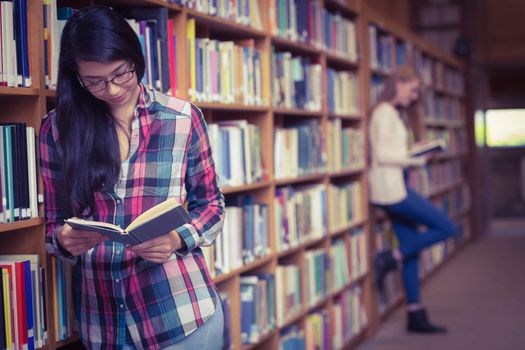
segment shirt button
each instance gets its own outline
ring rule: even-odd
[[[117,278],[115,281],[117,282],[115,283],[119,283],[120,281],[121,280]]]
[[[122,309],[125,307],[123,306],[125,305],[121,304],[118,306]]]
[[[118,255],[122,252],[118,250],[114,253],[117,255]]]

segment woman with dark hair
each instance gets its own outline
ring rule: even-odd
[[[73,280],[74,305],[83,343],[90,349],[220,349],[223,329],[222,307],[214,284],[207,270],[200,246],[212,245],[222,228],[224,213],[224,198],[219,188],[202,111],[189,102],[146,89],[140,82],[144,73],[145,65],[139,40],[124,18],[108,7],[96,6],[79,10],[68,20],[62,33],[57,88],[57,107],[43,119],[40,134],[41,171],[45,190],[46,242],[48,252],[74,265]],[[138,245],[126,246],[95,233],[76,230],[63,222],[68,217],[79,217],[112,223],[125,227],[141,213],[159,203],[173,197],[186,204],[192,221],[175,231]]]
[[[425,165],[427,160],[424,156],[410,158],[408,151],[408,132],[398,110],[408,108],[419,98],[420,80],[412,66],[401,66],[395,70],[387,80],[378,103],[372,111],[369,127],[369,136],[371,151],[371,162],[369,172],[370,202],[380,207],[387,213],[399,242],[399,249],[381,252],[376,256],[374,264],[378,290],[383,291],[385,274],[402,264],[402,274],[407,303],[407,328],[409,332],[425,333],[444,332],[444,328],[435,326],[430,323],[420,301],[420,291],[418,265],[419,261],[419,252],[425,248],[446,239],[455,233],[455,227],[446,214],[439,210],[429,201],[410,188],[406,181],[406,168]],[[427,226],[426,231],[421,232],[417,229],[421,225]]]

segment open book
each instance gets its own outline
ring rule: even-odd
[[[124,229],[116,225],[109,223],[74,218],[66,219],[65,222],[73,228],[80,230],[97,232],[107,236],[110,240],[132,245],[141,243],[158,237],[166,234],[174,230],[191,221],[190,216],[182,205],[173,198],[165,201],[151,208],[140,215]]]
[[[436,140],[431,140],[419,142],[414,144],[410,146],[409,150],[409,154],[411,157],[415,157],[435,153],[444,152],[447,147],[445,141],[442,139],[434,139]]]

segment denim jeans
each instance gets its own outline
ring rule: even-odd
[[[408,303],[420,303],[419,270],[419,252],[425,248],[448,238],[456,232],[456,227],[444,212],[435,207],[431,202],[407,186],[407,197],[400,202],[392,205],[387,205],[381,206],[386,212],[392,223],[393,229],[398,238],[401,252],[404,256],[402,274],[404,286]],[[417,229],[419,225],[423,225],[427,227],[426,231],[420,232]]]
[[[189,350],[187,349],[196,350],[222,350],[222,344],[224,324],[224,319],[222,306],[220,298],[218,294],[216,294],[216,311],[204,324],[192,333],[178,342],[161,349],[164,350]],[[125,345],[123,346],[122,350],[134,350],[135,348],[128,332]]]

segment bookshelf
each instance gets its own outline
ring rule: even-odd
[[[330,13],[334,28],[345,28],[352,44],[341,40],[332,47],[323,44],[323,37],[309,26],[304,34],[284,27],[286,21],[279,17],[277,11],[285,2],[281,0],[246,1],[257,6],[263,28],[254,28],[236,21],[203,13],[201,9],[172,4],[162,0],[56,0],[58,7],[103,4],[118,8],[145,7],[166,9],[173,24],[177,51],[176,69],[177,73],[176,95],[188,98],[194,97],[209,125],[217,125],[218,132],[227,131],[232,122],[251,124],[247,129],[256,130],[261,156],[261,172],[250,181],[235,181],[221,185],[227,201],[237,212],[254,209],[242,200],[247,198],[266,210],[266,251],[242,257],[241,265],[216,274],[214,280],[219,290],[229,295],[231,340],[233,349],[275,349],[287,338],[286,329],[294,326],[303,331],[319,325],[323,317],[332,320],[346,313],[355,317],[350,336],[338,335],[338,348],[353,348],[375,330],[385,313],[378,312],[371,268],[376,236],[375,220],[382,221],[369,209],[367,197],[366,139],[368,111],[372,102],[370,88],[375,77],[384,79],[395,64],[397,46],[405,43],[408,58],[417,50],[441,67],[436,69],[450,72],[439,85],[426,87],[459,115],[453,121],[442,117],[448,114],[429,115],[421,127],[422,131],[435,130],[451,133],[465,131],[464,97],[461,87],[455,89],[463,68],[462,64],[430,46],[415,35],[404,30],[368,7],[363,0],[322,0],[313,3],[308,10],[316,13],[320,21],[322,12]],[[250,344],[242,344],[242,314],[241,291],[242,278],[255,275],[274,274],[283,266],[297,266],[301,276],[308,276],[306,265],[316,267],[316,256],[329,255],[334,243],[344,248],[350,274],[335,291],[330,288],[332,269],[327,270],[323,287],[325,292],[314,300],[307,300],[306,295],[311,279],[300,278],[298,296],[298,310],[277,327],[270,327],[252,339]],[[254,70],[259,72],[257,89],[259,98],[247,103],[234,96],[218,99],[204,89],[201,95],[192,95],[189,91],[197,89],[186,60],[190,48],[186,37],[189,22],[195,25],[195,39],[203,39],[204,44],[230,42],[258,51],[258,56],[253,58]],[[28,1],[30,60],[32,86],[28,88],[0,87],[0,102],[3,108],[2,121],[23,121],[38,130],[42,115],[54,107],[55,91],[47,86],[44,75],[43,10],[42,1]],[[43,242],[44,230],[43,205],[39,203],[40,217],[12,223],[0,224],[0,233],[3,239],[0,254],[38,254],[46,272],[48,344],[41,348],[53,350],[78,341],[78,335],[74,334],[58,342],[53,297],[52,261],[46,254]],[[296,214],[309,223],[310,235],[300,232],[296,242],[278,242],[291,233],[281,227],[278,216],[287,214],[285,205],[278,211],[277,193],[287,193],[287,200],[300,208]],[[279,74],[271,62],[278,62],[285,70],[302,69],[317,82],[294,86],[306,96],[290,95],[290,86],[275,95],[274,75]],[[388,64],[379,66],[370,64],[369,25],[375,26],[377,31],[392,48]],[[276,147],[276,131],[283,132],[283,146],[291,139],[299,142],[320,137],[316,151],[306,148],[292,150]],[[346,197],[354,199],[345,204],[352,208],[352,217],[331,219],[310,207],[311,203],[324,201],[326,214],[336,212]],[[460,182],[446,184],[430,194],[434,198],[453,197],[467,182],[465,178]],[[466,153],[464,149],[435,160],[440,164],[459,162],[465,167]],[[470,215],[469,207],[458,208],[454,215],[467,223]],[[398,296],[390,305],[399,305],[402,299]],[[344,160],[350,162],[347,167],[336,166]],[[222,159],[218,151],[214,158],[218,163]],[[360,194],[352,196],[354,188],[360,188]],[[352,270],[354,264],[361,264],[361,269]],[[304,167],[306,153],[310,167]],[[347,154],[347,147],[357,152]],[[284,154],[283,162],[276,162]],[[39,194],[43,186],[39,181]]]
[[[466,104],[463,63],[435,48],[422,39],[363,4],[362,12],[366,14],[368,28],[373,27],[372,33],[377,33],[377,44],[368,39],[368,53],[378,53],[378,47],[370,48],[374,45],[382,46],[379,50],[383,55],[368,65],[371,86],[387,77],[391,68],[398,64],[401,56],[403,62],[412,62],[416,66],[423,81],[423,90],[419,105],[415,109],[422,117],[417,125],[412,125],[414,134],[424,138],[443,137],[449,142],[449,151],[435,157],[424,171],[414,171],[410,178],[416,178],[412,185],[439,207],[443,208],[462,231],[462,238],[458,242],[451,239],[444,243],[429,248],[423,253],[420,262],[423,282],[427,281],[435,271],[451,258],[470,240],[472,223],[471,206],[471,194],[468,177],[469,171]],[[395,274],[387,278],[385,295],[374,294],[376,304],[371,306],[372,317],[375,322],[381,322],[398,306],[403,302],[401,278]],[[377,251],[395,242],[394,234],[385,214],[377,209],[372,209],[370,217],[370,232],[377,239],[370,249]],[[372,92],[366,106],[372,107],[374,101]]]

